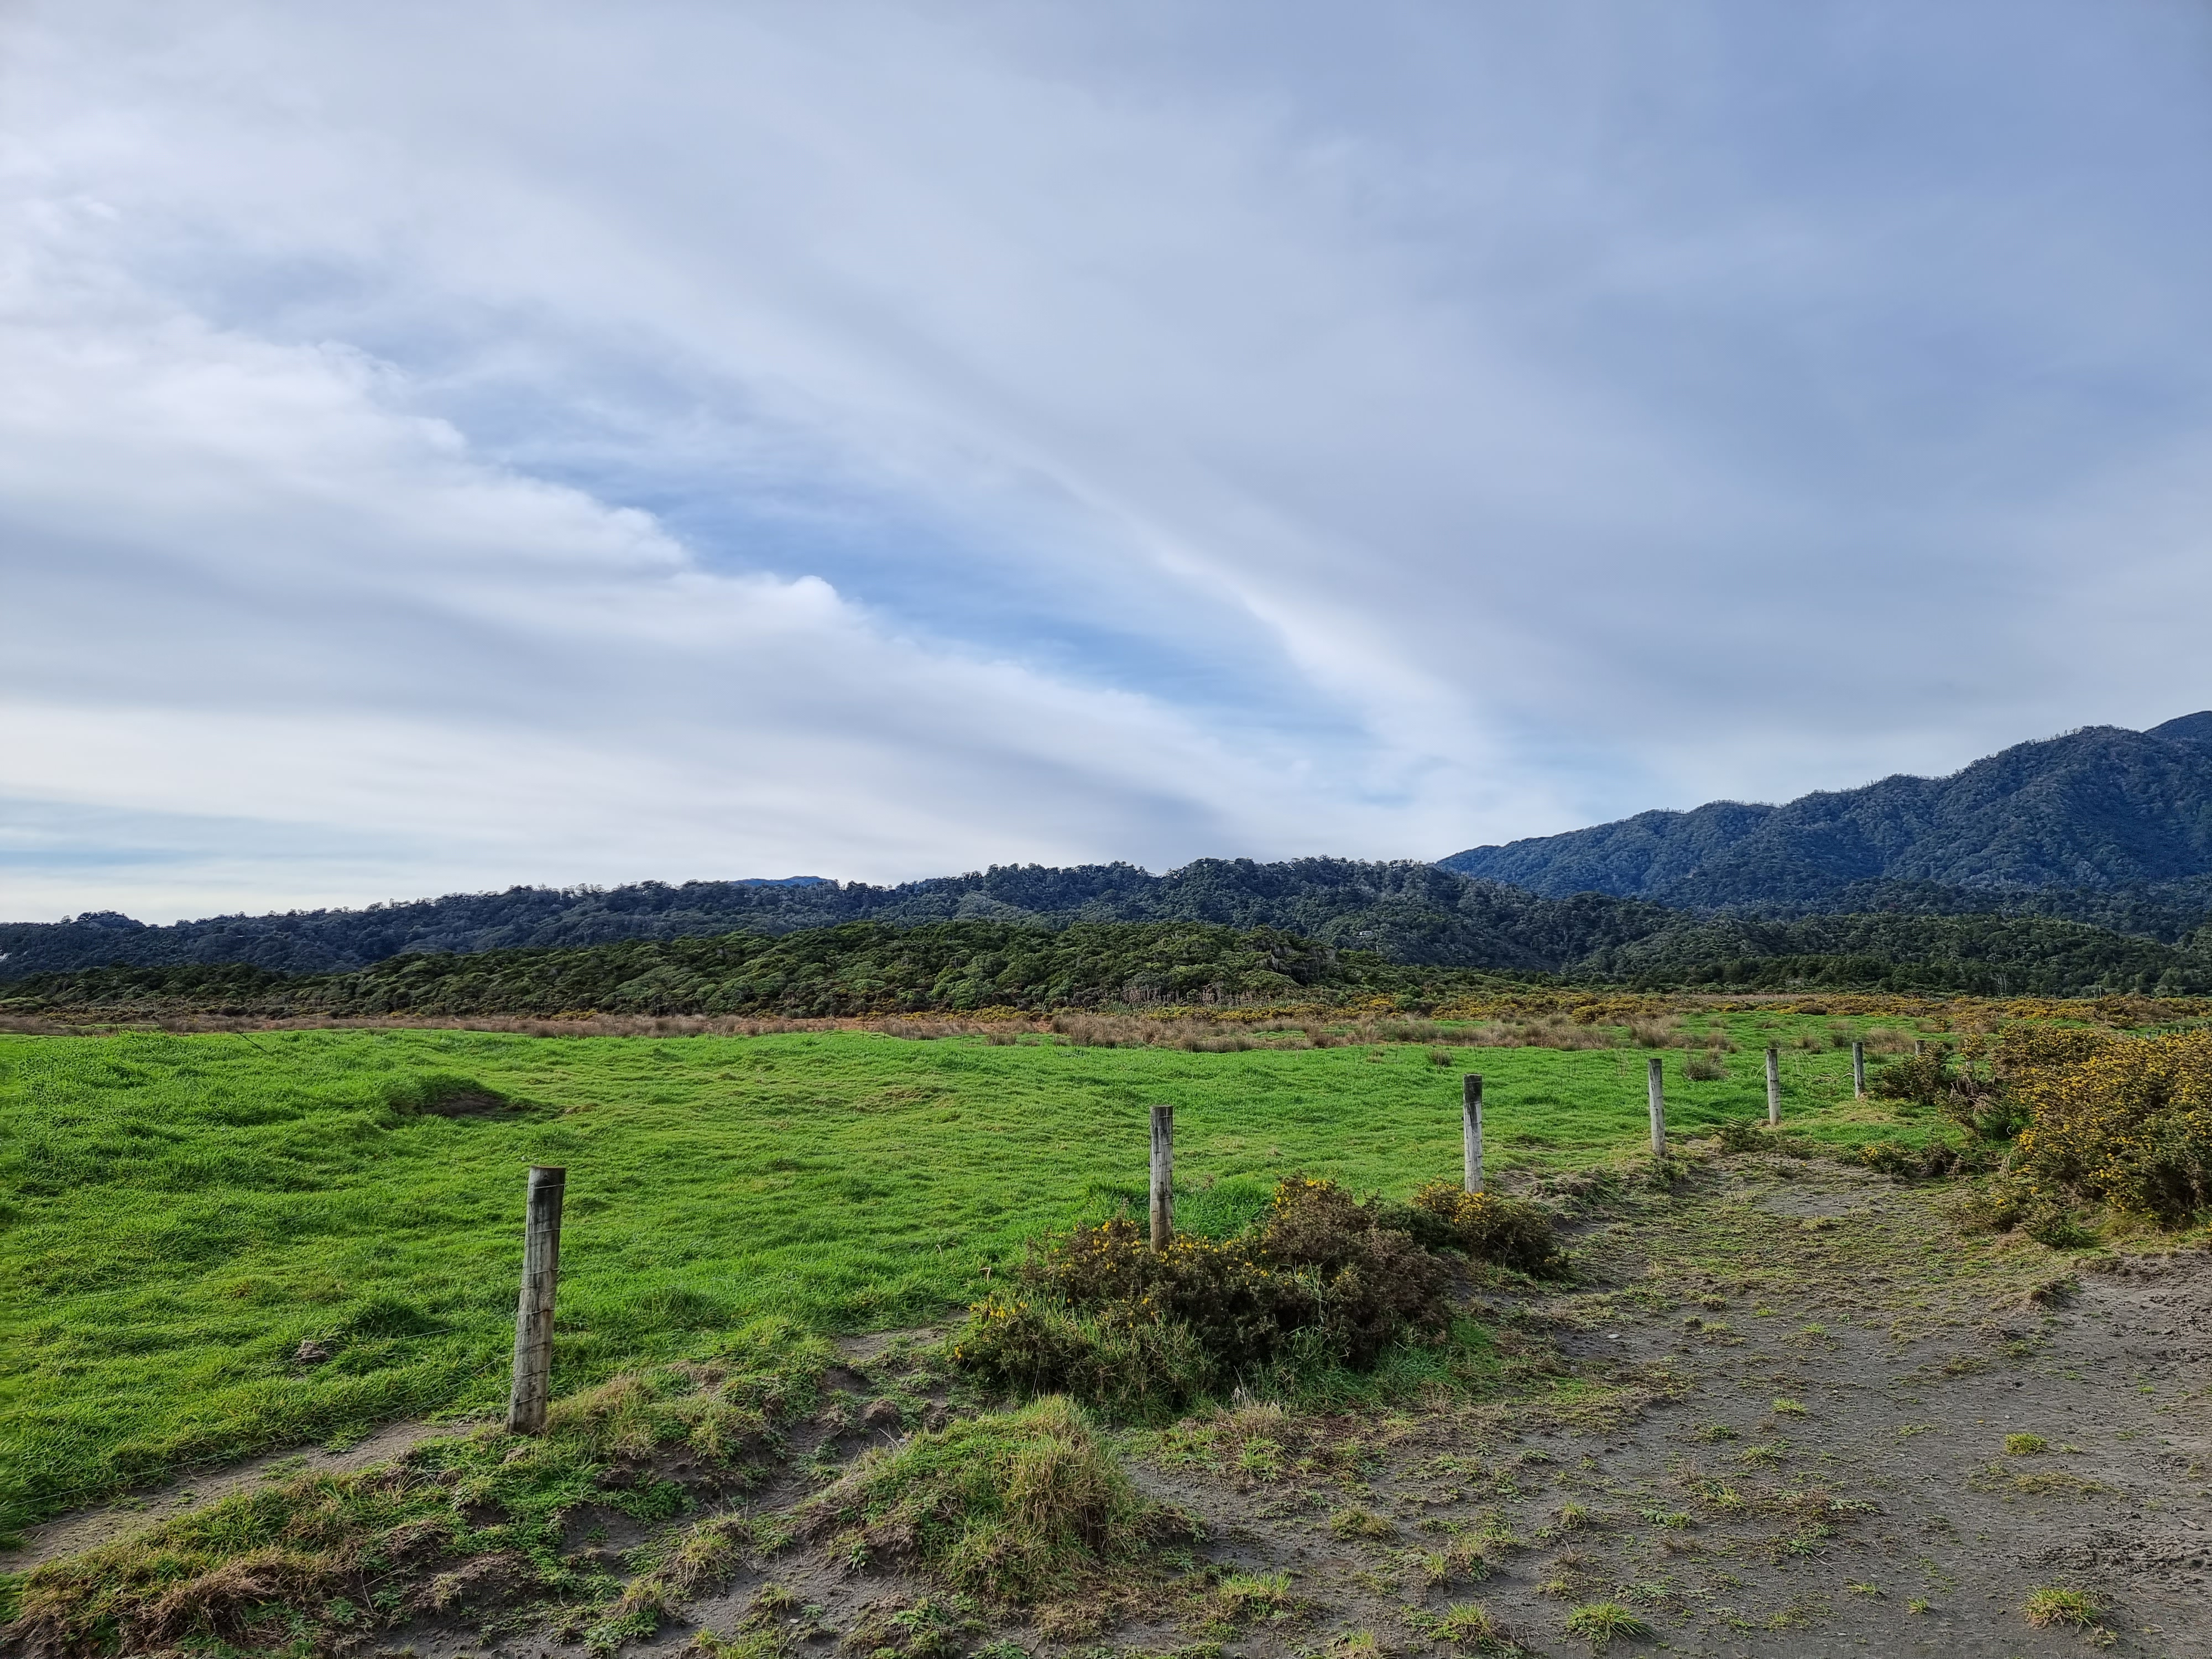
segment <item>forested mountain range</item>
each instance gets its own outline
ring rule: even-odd
[[[1188,923],[1287,934],[1330,952],[1364,952],[1395,964],[1654,984],[1859,983],[1995,990],[2212,989],[2212,712],[2136,732],[2101,726],[2010,749],[1943,780],[1896,777],[1775,807],[1721,803],[1457,854],[1442,863],[1203,860],[1160,876],[1125,863],[1064,868],[1010,866],[885,887],[811,878],[510,890],[367,907],[147,926],[110,912],[49,924],[0,924],[0,981],[108,969],[183,970],[236,963],[266,976],[346,975],[400,958],[555,951],[748,935],[763,940],[866,922],[899,929],[981,921],[1051,932],[1081,925]],[[619,953],[579,972],[614,973]]]
[[[1941,779],[1895,775],[1853,790],[1817,793],[1779,806],[1720,801],[1686,811],[1653,811],[1581,830],[1468,850],[1441,860],[1445,868],[1550,896],[1596,892],[1700,911],[1735,910],[1774,915],[1899,910],[1932,914],[2041,914],[2173,939],[2201,925],[2212,904],[2212,711],[2183,717],[2141,732],[2102,726],[2012,747]]]

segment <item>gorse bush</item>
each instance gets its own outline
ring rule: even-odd
[[[1486,1193],[1469,1194],[1449,1181],[1437,1180],[1423,1184],[1413,1195],[1411,1205],[1418,1212],[1442,1221],[1449,1229],[1450,1241],[1474,1259],[1538,1276],[1556,1273],[1565,1261],[1550,1215],[1536,1205]]]
[[[1182,1233],[1158,1252],[1126,1216],[1079,1228],[1033,1249],[1023,1273],[1030,1294],[978,1303],[953,1352],[962,1365],[991,1380],[1036,1390],[1062,1390],[1123,1408],[1176,1407],[1286,1361],[1332,1363],[1361,1370],[1401,1336],[1441,1334],[1449,1320],[1443,1292],[1450,1268],[1407,1231],[1388,1224],[1379,1202],[1359,1203],[1334,1182],[1292,1176],[1279,1183],[1265,1213],[1237,1236],[1222,1241]]]
[[[1328,1366],[1368,1370],[1394,1343],[1439,1340],[1449,1327],[1447,1248],[1528,1272],[1551,1271],[1560,1259],[1548,1218],[1534,1206],[1431,1183],[1408,1206],[1358,1200],[1335,1182],[1293,1176],[1279,1183],[1263,1215],[1229,1239],[1180,1234],[1159,1252],[1126,1216],[1082,1227],[1034,1249],[1023,1273],[1026,1293],[979,1302],[953,1349],[958,1364],[986,1379],[1028,1390],[1064,1392],[1135,1415],[1154,1415],[1241,1383],[1263,1384],[1272,1370]]]
[[[2139,1036],[2042,1028],[2019,1028],[2006,1033],[1997,1054],[2008,1095],[2028,1116],[2020,1137],[2015,1168],[2036,1189],[2103,1202],[2118,1212],[2179,1225],[2212,1205],[2212,1029]]]

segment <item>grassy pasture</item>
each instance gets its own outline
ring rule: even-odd
[[[941,1319],[1017,1260],[1028,1237],[1142,1194],[1146,1103],[1176,1104],[1182,1224],[1224,1231],[1259,1208],[1273,1178],[1295,1169],[1401,1196],[1424,1178],[1457,1174],[1459,1073],[1485,1073],[1492,1169],[1573,1167],[1635,1157],[1644,1142],[1644,1049],[1456,1048],[1441,1066],[1418,1044],[1213,1054],[832,1032],[744,1038],[550,1038],[444,1030],[0,1037],[0,1531],[189,1464],[360,1433],[395,1417],[484,1412],[504,1402],[526,1164],[568,1167],[555,1388],[561,1394],[637,1363],[709,1353],[724,1334],[758,1314],[784,1314],[817,1330],[883,1329]],[[1764,1115],[1759,1045],[1853,1022],[1735,1017],[1726,1080],[1686,1080],[1683,1049],[1663,1049],[1674,1128]],[[1844,1143],[1900,1133],[1884,1106],[1850,1100],[1846,1053],[1784,1049],[1785,1100],[1792,1127]],[[456,1117],[422,1109],[423,1101],[468,1085],[519,1104]],[[295,1361],[308,1339],[334,1352],[319,1365]]]

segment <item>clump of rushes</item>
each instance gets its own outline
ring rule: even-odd
[[[2094,1625],[2101,1608],[2097,1600],[2088,1592],[2071,1587],[2045,1586],[2032,1591],[2025,1601],[2024,1613],[2027,1622],[2034,1626],[2087,1628]]]
[[[1292,1176],[1279,1183],[1267,1211],[1248,1229],[1226,1241],[1182,1233],[1159,1252],[1127,1217],[1080,1228],[1034,1249],[1023,1271],[1029,1295],[991,1297],[975,1304],[952,1350],[956,1363],[990,1381],[1036,1392],[1063,1392],[1134,1415],[1158,1415],[1285,1363],[1368,1369],[1401,1340],[1439,1340],[1449,1328],[1448,1265],[1413,1236],[1416,1212],[1358,1200],[1334,1182]]]
[[[558,1562],[567,1517],[589,1502],[652,1522],[672,1518],[687,1502],[685,1488],[660,1474],[663,1455],[690,1462],[705,1483],[727,1488],[750,1478],[744,1460],[779,1425],[814,1401],[830,1354],[826,1344],[781,1320],[763,1320],[732,1336],[725,1358],[627,1376],[555,1403],[544,1437],[520,1441],[494,1431],[423,1443],[392,1464],[354,1473],[313,1474],[235,1494],[134,1537],[34,1568],[17,1581],[15,1617],[0,1632],[0,1645],[52,1659],[171,1650],[189,1642],[247,1649],[297,1642],[307,1632],[377,1628],[432,1609],[438,1570],[476,1561],[459,1599],[434,1610],[465,1613],[471,1593],[507,1603],[556,1601],[599,1618],[603,1644],[652,1631],[674,1600],[708,1586],[762,1542],[743,1522],[713,1523],[680,1540],[629,1587],[609,1584],[597,1604],[576,1605],[574,1576]],[[421,1591],[395,1602],[385,1590],[408,1574],[424,1581]]]
[[[1614,1639],[1641,1640],[1653,1636],[1653,1626],[1626,1607],[1618,1602],[1605,1601],[1583,1605],[1571,1611],[1565,1620],[1567,1633],[1587,1639],[1594,1652],[1604,1652]]]
[[[1142,1501],[1079,1407],[1063,1396],[1048,1396],[1016,1412],[983,1414],[867,1454],[844,1477],[800,1510],[799,1527],[814,1536],[836,1534],[854,1560],[907,1565],[951,1588],[1006,1606],[1024,1606],[1077,1590],[1116,1566],[1133,1564],[1145,1542],[1185,1528],[1178,1516]]]

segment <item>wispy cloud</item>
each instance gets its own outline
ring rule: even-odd
[[[2212,295],[2212,33],[2201,14],[2146,1],[2114,7],[1561,8],[944,8],[931,6],[57,7],[9,25],[0,335],[0,545],[9,597],[0,789],[32,805],[1,869],[13,915],[123,904],[147,915],[531,881],[808,872],[890,879],[1006,859],[1180,860],[1205,853],[1425,854],[1722,792],[1771,797],[1904,766],[1948,768],[1999,742],[2094,719],[2142,723],[2212,702],[2194,635],[2212,600],[2205,538]]]

